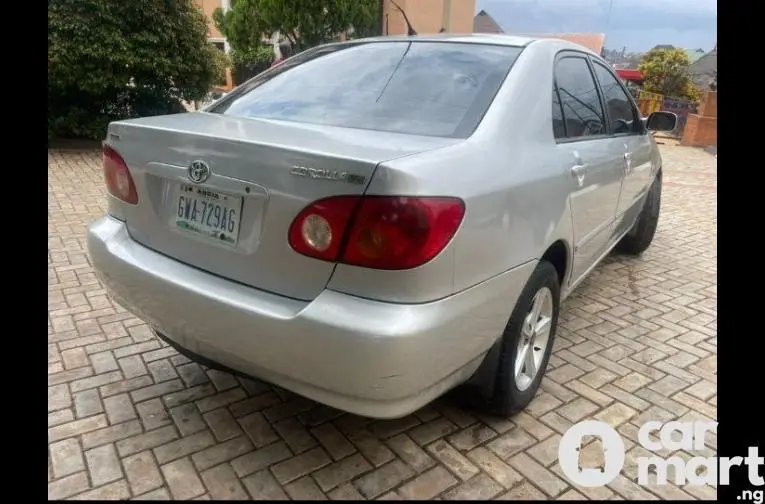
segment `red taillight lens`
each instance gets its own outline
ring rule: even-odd
[[[305,255],[329,261],[336,261],[338,256],[347,225],[359,200],[357,196],[344,196],[320,200],[306,207],[295,219],[289,229],[288,240],[291,247],[296,251]]]
[[[103,146],[103,169],[106,185],[110,194],[123,201],[130,204],[136,204],[138,201],[138,197],[132,177],[126,164],[120,155],[112,148],[108,146]]]
[[[374,196],[364,198],[357,212],[341,259],[343,263],[373,268],[394,270],[414,268],[431,260],[443,250],[455,234],[464,216],[464,205],[461,200],[454,198],[379,197]]]
[[[290,245],[298,252],[321,259],[376,269],[397,270],[415,268],[430,261],[444,249],[456,232],[463,218],[465,209],[462,200],[456,198],[367,196],[363,197],[342,197],[325,199],[311,205],[298,215],[290,229],[289,237]]]

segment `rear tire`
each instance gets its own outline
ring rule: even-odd
[[[645,251],[651,244],[657,228],[660,210],[662,185],[660,173],[655,179],[647,193],[643,208],[631,230],[622,238],[615,248],[616,252],[629,255],[639,255]]]
[[[492,412],[505,416],[510,416],[524,409],[534,398],[544,376],[552,350],[557,326],[560,300],[560,289],[557,271],[551,263],[541,260],[532,273],[517,302],[502,337],[502,345],[499,365],[493,395],[489,402],[489,408]]]

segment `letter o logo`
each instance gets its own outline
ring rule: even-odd
[[[612,481],[620,472],[623,467],[625,458],[625,448],[623,440],[616,430],[606,423],[593,420],[587,420],[574,425],[566,431],[559,444],[558,456],[560,466],[564,474],[574,483],[582,487],[601,487]],[[602,470],[598,468],[588,468],[580,469],[579,464],[579,449],[584,436],[599,436],[602,441],[605,462]]]

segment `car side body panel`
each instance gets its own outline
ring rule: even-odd
[[[450,195],[462,198],[467,206],[464,220],[452,243],[433,261],[414,270],[398,271],[377,271],[338,264],[327,288],[354,295],[395,302],[425,302],[461,291],[531,260],[540,258],[551,244],[561,239],[570,251],[572,240],[571,218],[568,196],[572,188],[570,175],[554,162],[554,145],[549,92],[539,90],[551,86],[554,51],[547,46],[558,42],[532,44],[524,49],[477,130],[470,138],[455,145],[382,163],[377,167],[366,194]],[[540,86],[528,86],[528,81],[539,82]]]

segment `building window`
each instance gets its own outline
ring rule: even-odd
[[[213,43],[217,49],[218,48],[221,52],[225,52],[225,46],[224,42],[213,42]]]

